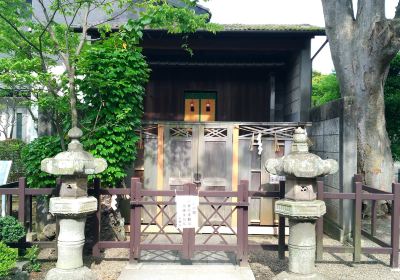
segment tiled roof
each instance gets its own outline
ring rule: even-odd
[[[311,33],[321,35],[325,35],[325,29],[322,27],[305,24],[287,25],[289,24],[222,24],[223,29],[222,31],[254,31],[277,32],[297,32],[302,33],[300,32]]]

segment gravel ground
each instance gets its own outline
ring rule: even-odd
[[[362,255],[362,259],[360,264],[352,264],[352,254],[335,254],[325,253],[323,262],[317,263],[316,267],[317,271],[333,279],[347,279],[362,280],[366,279],[371,280],[377,279],[381,280],[400,279],[400,270],[396,271],[391,269],[389,265],[389,255]],[[104,252],[103,257],[100,261],[88,256],[84,258],[85,265],[91,268],[98,276],[98,280],[116,280],[122,270],[128,262],[128,251],[125,249],[108,249]],[[271,279],[277,274],[287,269],[288,263],[288,255],[287,251],[285,260],[278,260],[278,253],[274,251],[252,250],[249,257],[250,262],[250,266],[255,276],[256,280],[264,280]],[[30,279],[35,280],[42,280],[49,269],[55,266],[55,262],[56,258],[54,249],[46,249],[41,251],[39,257],[43,265],[42,273],[32,273]],[[277,238],[274,236],[251,236],[249,242],[256,243],[264,243],[277,244]],[[325,236],[324,241],[324,245],[340,245],[340,243]],[[378,232],[380,238],[387,239],[387,229]],[[362,246],[376,246],[370,241],[363,239]],[[388,220],[381,220],[382,224],[389,225]]]
[[[92,269],[97,275],[99,280],[116,280],[120,274],[123,268],[127,265],[128,261],[128,249],[107,249],[103,254],[103,258],[99,260],[88,256],[84,257],[84,264]],[[31,273],[30,278],[32,280],[41,280],[45,279],[46,272],[54,267],[56,263],[56,257],[54,249],[45,249],[40,252],[39,258],[42,264],[42,271],[37,273]]]
[[[400,279],[400,271],[392,270],[389,264],[389,255],[362,255],[361,263],[357,264],[352,263],[352,254],[324,253],[324,261],[316,264],[316,270],[332,279],[336,279],[373,280],[377,279],[381,280]],[[277,251],[252,250],[249,257],[250,261],[250,266],[255,276],[256,280],[264,280],[271,279],[277,274],[287,269],[288,265],[288,252],[286,252],[286,257],[284,261],[279,260]],[[251,240],[256,243],[266,243],[277,244],[277,238],[272,235],[267,237],[251,237]],[[326,236],[324,237],[324,245],[341,245],[340,243]],[[362,246],[372,247],[377,245],[364,239],[362,239]]]

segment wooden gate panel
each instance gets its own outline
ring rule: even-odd
[[[198,159],[198,173],[201,178],[199,187],[201,191],[231,191],[232,167],[232,125],[211,124],[199,125],[199,134]],[[219,215],[214,215],[210,220],[211,223],[217,224],[221,223],[222,219]],[[210,206],[204,207],[204,214],[207,216],[211,215],[214,211],[214,207]],[[224,217],[228,214],[226,207],[218,211]],[[223,201],[223,198],[218,197],[211,198],[213,203]],[[200,216],[199,220],[200,224],[204,222],[204,217]]]
[[[157,134],[153,137],[149,136],[144,139],[144,150],[143,154],[144,160],[143,166],[144,168],[144,172],[143,185],[144,189],[153,190],[157,190],[157,158],[158,160],[157,151]],[[147,208],[151,215],[156,215],[157,211],[156,206],[152,205]],[[143,222],[147,223],[151,222],[149,216],[142,212]]]

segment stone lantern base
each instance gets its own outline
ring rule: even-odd
[[[326,212],[326,207],[324,202],[319,200],[305,201],[296,201],[285,199],[276,202],[275,207],[275,212],[278,214],[289,218],[289,224],[290,232],[288,245],[289,251],[289,272],[283,272],[277,275],[274,279],[282,280],[301,279],[330,279],[315,271],[315,254],[316,246],[315,225],[315,221]]]
[[[85,240],[84,232],[86,219],[87,214],[94,213],[97,209],[97,199],[93,197],[81,197],[77,198],[59,197],[50,198],[50,212],[58,218],[60,226],[60,230],[57,241],[58,257],[56,267],[48,272],[46,276],[46,280],[93,280],[97,279],[96,275],[88,268],[83,265],[82,253]]]
[[[48,280],[97,280],[97,278],[95,274],[88,268],[84,266],[81,267],[76,269],[70,269],[66,270],[57,268],[51,269],[47,274],[45,279]]]

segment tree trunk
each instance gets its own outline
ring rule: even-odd
[[[358,173],[364,175],[365,183],[370,186],[387,191],[391,191],[391,187],[393,167],[393,163],[390,145],[390,141],[386,129],[383,88],[384,81],[387,74],[371,75],[371,72],[366,71],[361,75],[365,78],[362,80],[359,76],[361,88],[356,88],[356,102],[357,116],[358,120],[357,125],[358,136],[357,140],[358,158],[357,162],[358,168]],[[367,90],[367,94],[363,93]]]
[[[352,0],[322,0],[326,30],[330,44],[332,57],[339,83],[342,96],[354,96],[353,108],[357,115],[357,157],[358,172],[364,175],[364,182],[371,187],[391,191],[391,187],[393,164],[389,138],[386,129],[384,99],[383,90],[390,63],[400,48],[398,19],[389,20],[385,18],[385,6],[383,0],[358,0],[357,11],[353,9]]]
[[[357,38],[353,39],[349,44],[344,43],[347,55],[342,57],[341,64],[335,69],[340,69],[337,73],[341,86],[341,92],[342,96],[355,96],[355,102],[353,107],[357,115],[357,159],[358,173],[363,175],[366,184],[375,188],[384,190],[391,191],[393,164],[389,138],[386,129],[384,98],[384,90],[383,86],[386,79],[389,66],[384,67],[380,64],[375,63],[379,54],[372,52],[368,49],[359,47],[370,43]]]

